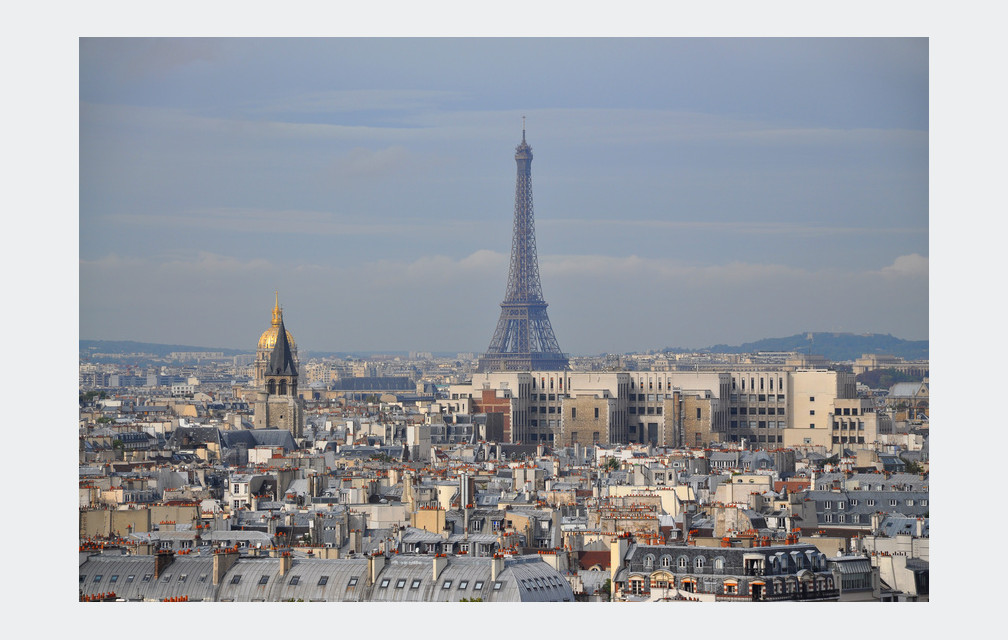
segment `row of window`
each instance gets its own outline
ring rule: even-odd
[[[703,569],[706,564],[706,558],[702,556],[697,556],[693,562],[695,569]],[[686,569],[689,565],[689,559],[685,556],[680,556],[677,561],[677,565],[679,569]],[[652,569],[654,566],[655,556],[648,554],[644,560],[644,565],[646,569]],[[724,569],[724,557],[716,557],[713,562],[713,566],[715,570],[720,570]],[[672,566],[672,561],[671,556],[665,555],[660,560],[660,566],[664,568],[668,568]]]
[[[835,429],[864,430],[864,425],[862,421],[858,421],[856,424],[852,421],[833,421],[833,428]]]
[[[135,581],[135,574],[126,575],[125,581],[126,585]],[[110,584],[118,583],[119,574],[112,574],[109,579]],[[154,574],[148,573],[143,575],[142,582],[150,582]],[[105,574],[96,574],[93,579],[94,584],[100,582]],[[187,579],[187,574],[179,574],[178,582],[185,582]],[[172,574],[165,574],[161,580],[164,582],[170,581]],[[203,573],[199,577],[199,582],[205,582],[208,574]],[[84,582],[86,575],[80,575],[80,582]]]
[[[786,421],[741,421],[731,420],[729,423],[730,428],[746,428],[746,427],[754,429],[759,428],[777,428],[784,429],[787,425]]]
[[[906,506],[915,506],[915,503],[921,506],[927,506],[928,500],[922,498],[916,500],[908,497],[905,501]],[[837,509],[844,509],[848,501],[837,501],[836,506]],[[889,500],[889,506],[898,506],[900,499],[893,498]],[[824,501],[824,509],[833,509],[833,501]],[[858,506],[860,500],[851,498],[848,503],[852,506]],[[875,499],[866,499],[865,501],[867,506],[875,506]]]
[[[732,393],[729,397],[731,402],[747,401],[750,402],[784,402],[786,397],[782,394],[742,394]]]
[[[865,437],[845,436],[832,436],[832,441],[834,444],[847,443],[856,443],[865,444]]]
[[[643,407],[640,408],[640,415],[662,415],[664,409],[660,406],[656,407],[647,407],[645,413],[645,408]],[[629,414],[638,415],[637,407],[631,406],[628,409]]]
[[[748,407],[748,413],[746,407],[734,407],[734,406],[729,409],[729,415],[738,415],[736,414],[749,415],[786,415],[785,408],[767,407]]]
[[[400,577],[395,584],[394,589],[404,589],[408,580]],[[288,586],[297,586],[300,582],[300,575],[294,575],[289,579]],[[324,575],[319,578],[317,586],[323,587],[328,585],[329,575]],[[379,585],[380,590],[388,588],[392,582],[390,578],[383,578]],[[417,589],[422,585],[422,580],[418,578],[413,578],[409,589]],[[355,576],[350,578],[346,586],[347,590],[358,584],[359,577]],[[458,585],[457,590],[466,590],[469,585],[470,580],[461,580]],[[266,585],[271,575],[265,574],[259,578],[258,585]],[[483,580],[474,582],[473,590],[482,590],[485,584]],[[232,577],[231,584],[236,585],[240,583],[243,575],[239,574]],[[442,583],[442,590],[446,590],[451,588],[453,581],[449,579]],[[503,585],[503,581],[495,581],[493,587],[494,592],[500,590]],[[99,574],[94,581],[98,582],[101,578]],[[145,580],[150,579],[148,574]],[[203,575],[201,581],[207,576]],[[82,581],[85,576],[81,576]],[[130,576],[130,580],[134,577]]]
[[[632,402],[658,402],[667,399],[673,399],[673,394],[636,394],[630,393],[628,399]]]

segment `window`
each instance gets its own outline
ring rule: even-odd
[[[839,509],[843,509],[845,508],[845,504],[843,501],[839,501],[837,504],[837,508]]]
[[[833,517],[831,513],[827,513],[826,515],[825,513],[825,522],[830,523],[832,523],[833,519]]]
[[[599,417],[599,409],[600,408],[596,407],[594,409],[594,418],[597,420]]]
[[[95,583],[100,582],[103,576],[102,574],[96,574],[94,577],[93,582]]]
[[[327,584],[329,576],[323,575],[325,576],[321,576],[317,585],[318,586],[324,586]]]
[[[347,588],[350,588],[356,586],[358,582],[358,576],[353,576],[355,577],[351,577],[348,583]]]
[[[110,578],[110,583],[116,583],[118,579],[119,576],[116,574],[117,575],[112,575]],[[183,575],[183,580],[184,578],[184,573]]]
[[[704,569],[705,563],[705,558],[702,556],[697,556],[694,563],[695,569],[700,570]]]
[[[571,408],[571,418],[574,419],[576,418],[576,408]]]
[[[132,574],[131,574],[127,576],[126,583],[128,584],[133,582],[135,576]]]
[[[231,584],[235,585],[240,583],[241,575],[235,575],[232,579]]]
[[[142,580],[144,582],[148,582],[151,580],[152,576],[152,574],[148,574],[150,573],[146,574],[145,574]]]
[[[496,581],[494,584],[493,589],[494,591],[498,591],[502,588],[503,582],[501,581]]]
[[[816,410],[812,409],[809,411],[809,415],[815,415],[815,411]]]
[[[644,567],[649,570],[653,568],[654,562],[654,556],[650,555],[647,555],[644,560]]]
[[[869,506],[874,506],[875,504],[875,500],[873,499],[867,499],[866,503],[868,507]]]
[[[476,581],[474,585],[474,590],[480,590],[484,587],[484,582],[482,581]]]
[[[810,402],[814,402],[815,401],[815,397],[813,396],[812,395],[809,399]]]
[[[387,588],[390,582],[390,579],[386,578],[381,581],[380,586],[381,589]]]
[[[396,589],[400,589],[404,588],[406,583],[406,579],[402,578],[404,579],[399,579],[396,584]]]
[[[661,565],[663,568],[667,568],[671,567],[672,561],[671,562],[671,557],[667,555],[666,555],[661,558]]]
[[[289,585],[292,586],[297,585],[299,582],[300,577],[299,575],[295,575],[290,578]]]
[[[468,580],[463,580],[461,581],[460,581],[458,589],[463,590],[467,588],[468,586]]]
[[[185,573],[179,575],[178,583],[179,582],[185,582],[187,578],[187,574],[183,574]],[[113,578],[113,582],[115,581]],[[112,577],[115,578],[115,576]]]
[[[688,566],[688,560],[686,556],[680,556],[678,559],[678,568],[683,570],[687,568]]]
[[[258,583],[260,585],[265,585],[267,584],[269,579],[269,575],[265,574],[263,575],[262,575]]]
[[[450,589],[452,584],[452,580],[445,580],[442,585],[442,590],[446,590]]]

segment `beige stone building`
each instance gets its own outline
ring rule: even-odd
[[[472,410],[503,413],[505,441],[567,445],[639,443],[668,447],[706,447],[719,442],[739,443],[768,449],[801,446],[812,446],[831,449],[870,447],[877,439],[877,419],[871,399],[858,398],[853,374],[819,368],[795,369],[747,369],[734,371],[512,372],[476,373],[471,383],[450,386],[448,405],[472,403]]]

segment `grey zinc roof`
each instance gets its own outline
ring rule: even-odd
[[[436,580],[433,573],[434,557],[394,555],[388,558],[373,584],[370,580],[368,558],[328,559],[295,559],[285,575],[280,575],[281,560],[277,558],[242,558],[223,576],[218,596],[221,601],[331,601],[452,602],[467,598],[481,598],[486,601],[573,601],[572,589],[562,575],[536,556],[507,558],[496,582],[491,580],[491,559],[450,557]]]
[[[250,430],[230,430],[221,432],[221,438],[223,446],[230,449],[239,444],[243,444],[250,449],[256,446],[282,446],[286,452],[298,448],[290,432],[284,429],[252,429]]]
[[[250,530],[218,530],[203,534],[203,539],[215,543],[228,543],[234,541],[244,541],[247,545],[252,546],[258,544],[262,546],[267,546],[272,542],[272,537],[268,534],[262,531]]]
[[[828,564],[838,569],[841,574],[856,574],[871,573],[872,569],[870,560],[862,556],[845,556],[841,557],[827,558]]]
[[[89,557],[79,568],[80,579],[79,591],[87,595],[114,592],[118,597],[128,600],[160,601],[169,598],[187,596],[192,601],[215,600],[213,581],[213,555],[190,555],[176,556],[159,577],[154,579],[155,556],[130,556],[107,554],[96,554]]]

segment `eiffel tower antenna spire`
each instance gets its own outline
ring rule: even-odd
[[[531,170],[532,150],[525,140],[525,125],[523,116],[522,142],[516,147],[517,176],[511,257],[507,287],[498,324],[488,350],[479,360],[478,371],[513,371],[566,370],[569,363],[567,356],[561,352],[546,312],[547,304],[543,298],[539,274],[534,227],[531,182]]]

